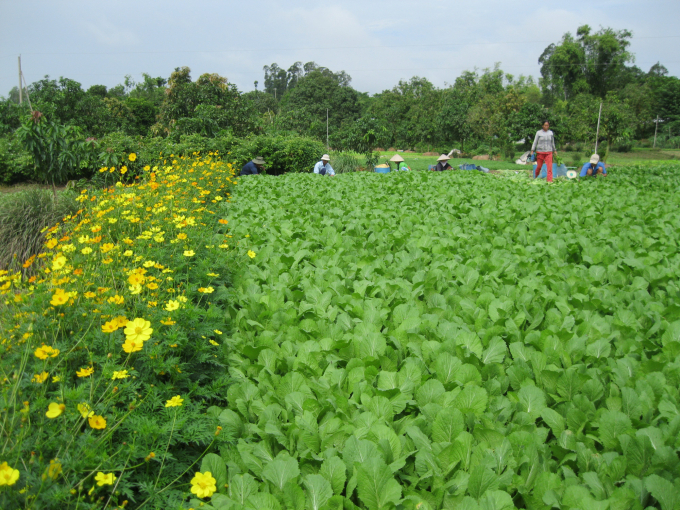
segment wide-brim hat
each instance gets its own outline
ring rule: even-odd
[[[443,154],[436,160],[439,161],[448,161],[450,159],[447,155]]]
[[[403,157],[398,154],[395,154],[390,160],[390,161],[395,162],[404,162],[404,161]]]
[[[322,161],[330,161],[330,158],[328,154],[324,154],[321,158]]]
[[[596,164],[598,163],[600,159],[598,154],[593,154],[590,159],[590,163],[592,164]]]
[[[265,161],[260,155],[252,160],[253,163],[257,165],[264,165],[265,163]]]

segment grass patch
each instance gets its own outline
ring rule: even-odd
[[[76,193],[69,191],[59,192],[55,197],[51,189],[45,189],[31,186],[12,193],[0,194],[0,269],[7,269],[13,265],[19,266],[40,252],[44,239],[43,229],[62,221],[63,218],[76,212],[80,205],[75,201]]]

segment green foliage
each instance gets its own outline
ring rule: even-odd
[[[358,173],[324,181],[301,175],[244,180],[235,195],[229,218],[233,236],[250,235],[257,257],[236,277],[228,341],[236,384],[229,388],[225,420],[240,440],[220,451],[230,484],[211,500],[216,509],[241,505],[272,508],[429,508],[510,509],[517,508],[674,508],[678,502],[680,407],[680,328],[677,243],[680,167],[668,165],[621,169],[600,180],[559,182],[549,187],[531,180],[513,181],[470,172],[373,174]]]
[[[266,162],[266,173],[276,175],[291,172],[311,172],[314,166],[320,159],[326,149],[324,144],[314,139],[296,136],[279,136],[261,136],[249,138],[241,141],[233,147],[231,156],[236,162],[239,168],[249,161],[258,156],[262,156]]]
[[[46,120],[40,112],[35,111],[32,117],[26,119],[23,124],[17,131],[17,137],[21,142],[26,150],[32,155],[36,178],[41,182],[54,185],[64,183],[70,178],[80,176],[82,168],[88,168],[94,155],[95,145],[94,141],[85,139],[79,128],[72,126],[64,126],[53,120]]]
[[[35,174],[33,162],[30,153],[26,150],[21,142],[17,138],[16,133],[5,137],[0,137],[0,184],[6,185],[21,182],[26,182],[32,180]]]
[[[361,166],[360,161],[359,154],[352,152],[334,152],[330,154],[331,159],[330,163],[336,174],[355,172],[359,170]]]
[[[0,269],[6,269],[12,268],[16,270],[29,258],[36,255],[41,251],[45,238],[44,229],[62,221],[64,217],[73,214],[78,208],[74,193],[70,191],[59,192],[56,196],[49,190],[36,188],[32,188],[24,191],[9,193],[0,196]]]

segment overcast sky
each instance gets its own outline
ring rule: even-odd
[[[388,1],[379,0],[309,1],[147,0],[0,0],[0,95],[7,96],[10,89],[18,84],[17,57],[21,53],[24,74],[29,84],[47,75],[53,78],[64,76],[80,82],[85,89],[96,83],[110,87],[122,82],[127,73],[140,82],[142,72],[167,78],[176,66],[190,66],[193,79],[206,72],[222,74],[243,91],[253,90],[256,79],[263,88],[263,66],[276,62],[285,69],[296,61],[314,61],[335,71],[346,70],[357,90],[374,93],[393,87],[399,80],[422,75],[439,87],[453,83],[461,71],[493,66],[498,61],[506,73],[539,76],[538,58],[548,44],[559,41],[565,32],[574,32],[581,24],[633,31],[632,51],[636,56],[636,64],[646,71],[659,60],[673,76],[680,76],[680,0],[630,0],[551,2],[515,2],[504,0],[454,1],[450,0]]]

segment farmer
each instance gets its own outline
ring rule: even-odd
[[[405,162],[402,156],[398,154],[395,154],[390,160],[391,162],[395,162],[397,165],[397,170],[400,171],[410,171],[410,169],[406,163]]]
[[[321,161],[317,162],[314,168],[313,173],[323,175],[335,176],[335,172],[329,163],[330,157],[326,154],[324,154],[321,159]]]
[[[595,176],[607,176],[606,168],[604,163],[600,161],[598,154],[593,154],[591,157],[589,162],[584,165],[580,173],[580,177]]]
[[[536,161],[537,165],[536,168],[535,177],[538,177],[542,168],[544,162],[547,168],[547,182],[553,182],[553,174],[552,169],[553,155],[556,155],[556,151],[554,139],[554,134],[550,129],[550,125],[548,121],[545,121],[542,125],[542,129],[537,132],[531,150],[531,156],[535,150],[537,154]]]
[[[264,159],[260,156],[258,156],[243,166],[240,173],[240,176],[249,175],[258,175],[264,168],[265,163]]]
[[[435,171],[439,171],[450,170],[452,169],[451,165],[448,164],[448,160],[451,159],[446,155],[442,154],[438,159],[438,164],[431,170]]]

